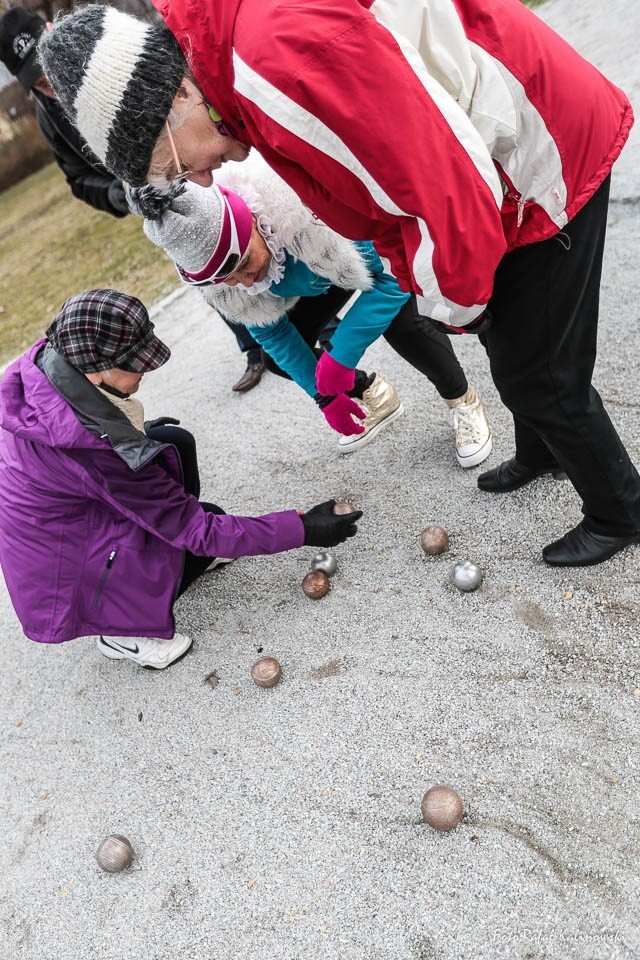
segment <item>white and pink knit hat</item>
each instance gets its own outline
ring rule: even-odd
[[[172,188],[168,194],[151,187],[128,190],[127,197],[131,210],[145,217],[143,228],[146,235],[154,243],[164,249],[174,262],[183,281],[195,285],[222,283],[237,267],[248,248],[253,226],[253,215],[246,203],[239,195],[219,185],[204,187],[188,182]]]

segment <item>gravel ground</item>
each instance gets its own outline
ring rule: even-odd
[[[311,505],[330,496],[347,495],[366,511],[358,538],[335,551],[340,565],[328,597],[313,603],[299,589],[313,550],[241,561],[200,581],[178,604],[178,627],[194,637],[193,651],[178,665],[160,674],[100,658],[91,639],[49,648],[25,641],[3,588],[0,597],[5,666],[0,676],[4,782],[1,811],[8,832],[0,854],[0,955],[8,960],[308,960],[567,960],[613,960],[640,956],[638,869],[639,551],[630,549],[600,568],[563,571],[544,567],[539,550],[579,520],[579,501],[569,484],[546,479],[499,500],[476,490],[476,473],[456,467],[446,410],[431,388],[383,344],[370,349],[365,366],[383,371],[399,388],[407,413],[372,445],[349,457],[337,456],[335,438],[294,386],[268,376],[246,397],[229,392],[243,365],[227,330],[191,291],[161,306],[155,321],[174,352],[170,365],[144,385],[147,415],[176,414],[199,438],[204,496],[240,514]],[[635,461],[640,462],[636,380],[640,350],[628,331],[638,320],[638,134],[616,169],[603,287],[603,321],[596,381]],[[559,0],[542,8],[542,15],[639,100],[638,14],[633,0],[617,0],[603,13],[601,2]],[[494,464],[513,452],[510,419],[498,400],[481,346],[471,337],[454,342],[465,367],[487,401],[495,434]],[[456,832],[440,835],[420,822],[422,792],[435,783],[451,783],[465,800],[465,818]],[[117,876],[100,873],[93,855],[101,838],[112,831],[127,835],[137,852],[132,869]],[[483,566],[486,581],[475,594],[459,594],[450,582],[451,564],[467,556]],[[285,680],[271,691],[254,687],[248,669],[262,651],[281,660]],[[445,524],[451,536],[450,552],[439,558],[424,558],[416,540],[426,522]],[[203,681],[214,670],[220,681],[214,689]]]

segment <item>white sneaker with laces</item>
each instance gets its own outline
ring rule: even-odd
[[[141,666],[157,669],[164,669],[182,657],[192,645],[192,638],[176,633],[171,640],[149,637],[99,637],[97,643],[98,650],[104,656],[113,660],[130,659]]]
[[[491,433],[482,401],[473,386],[469,386],[465,395],[454,400],[445,400],[446,405],[451,409],[455,437],[456,457],[459,464],[465,469],[479,465],[488,457],[492,449],[492,442]]]

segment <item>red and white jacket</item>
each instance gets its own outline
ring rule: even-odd
[[[491,294],[495,270],[506,250],[553,236],[579,211],[607,176],[628,135],[633,119],[628,98],[518,0],[153,0],[183,49],[201,89],[239,139],[254,146],[321,220],[349,239],[372,239],[403,287],[422,296],[421,311],[446,324],[466,325],[481,313]]]

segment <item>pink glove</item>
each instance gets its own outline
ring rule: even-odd
[[[356,371],[345,366],[332,358],[331,354],[324,352],[318,361],[315,372],[316,384],[318,390],[321,395],[328,396],[341,393],[346,393],[354,388]]]
[[[330,403],[320,408],[330,426],[337,432],[348,436],[364,433],[364,427],[353,418],[365,419],[366,413],[356,402],[344,394],[340,392]]]

